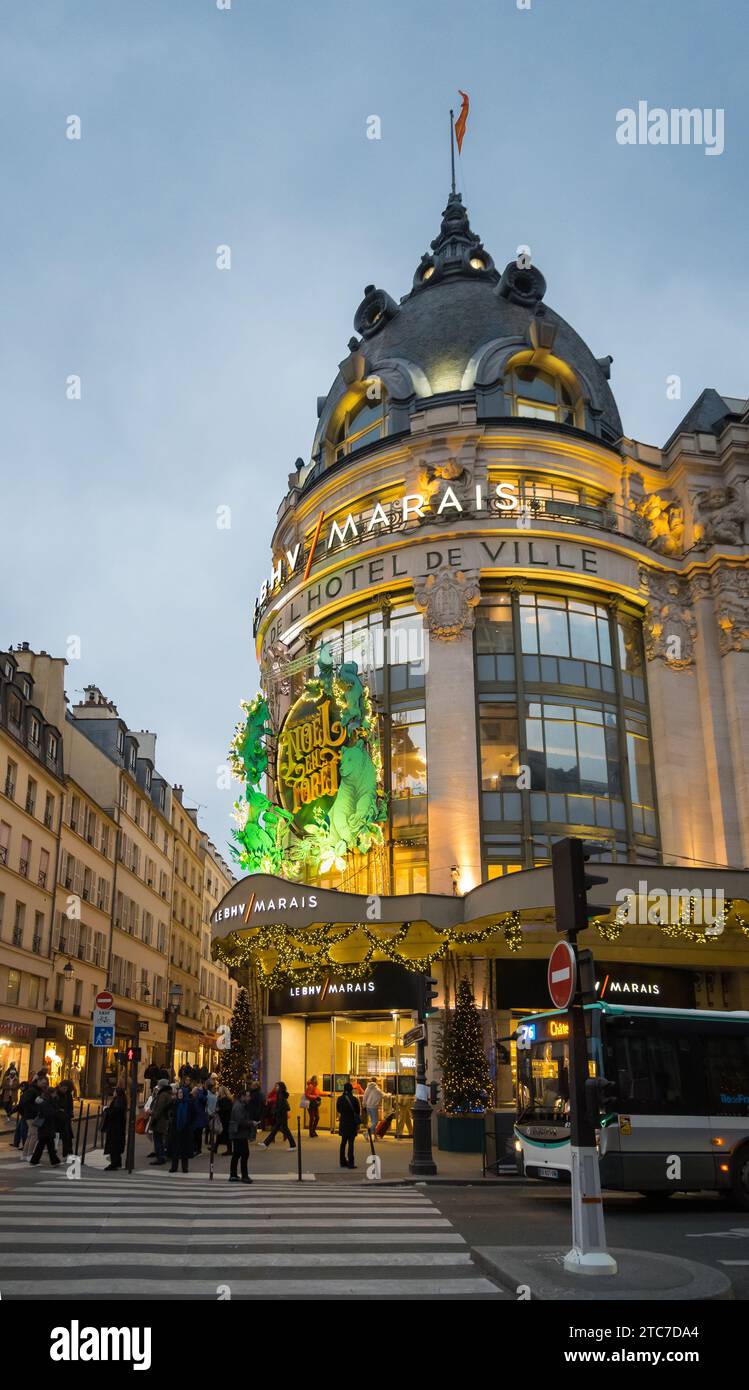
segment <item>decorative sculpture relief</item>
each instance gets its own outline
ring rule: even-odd
[[[694,660],[694,642],[697,632],[697,624],[691,605],[691,596],[688,582],[676,575],[651,571],[643,567],[640,571],[641,582],[648,592],[649,598],[643,625],[646,660],[662,659],[671,669],[680,670],[690,667]]]
[[[653,492],[636,502],[630,498],[629,506],[641,524],[635,527],[637,537],[658,553],[665,555],[682,554],[684,534],[684,511],[677,501]]]
[[[433,575],[424,576],[416,580],[414,586],[414,598],[416,606],[425,614],[426,624],[432,638],[446,641],[455,640],[470,634],[475,625],[475,608],[480,599],[480,590],[476,581],[461,571],[443,571],[437,578]]]
[[[718,543],[733,545],[743,545],[744,529],[747,518],[745,508],[733,487],[715,486],[696,494],[696,518],[695,535],[700,544],[705,547]]]
[[[749,570],[734,568],[720,568],[715,577],[715,609],[719,632],[720,651],[722,656],[732,651],[749,651]]]

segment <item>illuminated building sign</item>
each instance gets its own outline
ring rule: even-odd
[[[301,831],[312,819],[316,806],[328,812],[339,789],[340,777],[341,749],[347,738],[347,730],[341,721],[339,708],[332,697],[317,702],[308,695],[303,695],[291,708],[279,734],[277,760],[277,780],[281,803],[293,817],[295,828]]]
[[[331,975],[321,981],[307,985],[295,983],[270,992],[269,1014],[276,1016],[294,1013],[308,1014],[313,1013],[328,1014],[364,1011],[416,1010],[418,1002],[418,980],[415,974],[393,963],[388,962],[374,965],[370,976],[360,981],[343,981]]]
[[[302,569],[306,578],[316,555],[330,552],[377,536],[386,531],[398,530],[409,523],[416,524],[441,516],[476,515],[485,512],[508,515],[525,510],[514,484],[501,482],[495,485],[488,500],[481,484],[476,484],[470,504],[465,498],[461,501],[452,487],[447,485],[440,495],[429,496],[421,493],[407,494],[388,503],[388,511],[378,499],[370,511],[355,515],[350,511],[343,519],[327,518],[324,511],[319,512],[310,547],[305,556],[300,542],[287,550],[276,560],[269,579],[263,582],[256,604],[256,611],[261,608],[270,594],[284,585]],[[529,517],[539,506],[534,498],[534,507],[527,507]]]

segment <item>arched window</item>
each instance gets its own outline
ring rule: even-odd
[[[550,420],[560,424],[575,425],[575,404],[570,392],[561,379],[531,366],[521,366],[514,369],[505,385],[506,392],[512,395],[512,414],[518,417]]]
[[[352,453],[384,437],[387,432],[387,397],[379,381],[371,380],[357,396],[350,399],[338,423],[333,442],[335,460]]]

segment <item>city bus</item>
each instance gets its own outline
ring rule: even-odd
[[[589,1073],[609,1095],[599,1107],[597,1133],[602,1188],[635,1191],[656,1203],[678,1191],[716,1191],[749,1211],[749,1012],[723,1012],[622,1005],[598,1002],[585,1006]],[[561,1010],[525,1016],[517,1025],[517,1115],[514,1144],[526,1176],[549,1181],[570,1182],[569,1095],[569,1015]]]

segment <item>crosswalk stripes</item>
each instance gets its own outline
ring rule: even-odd
[[[185,1186],[161,1173],[106,1178],[91,1173],[73,1182],[58,1171],[35,1175],[35,1181],[4,1194],[0,1219],[0,1293],[3,1299],[103,1298],[196,1299],[240,1298],[245,1299],[483,1299],[503,1297],[495,1285],[478,1271],[465,1240],[423,1190],[319,1182],[298,1185],[292,1192],[283,1180],[254,1185],[214,1184],[202,1199],[185,1203]]]

